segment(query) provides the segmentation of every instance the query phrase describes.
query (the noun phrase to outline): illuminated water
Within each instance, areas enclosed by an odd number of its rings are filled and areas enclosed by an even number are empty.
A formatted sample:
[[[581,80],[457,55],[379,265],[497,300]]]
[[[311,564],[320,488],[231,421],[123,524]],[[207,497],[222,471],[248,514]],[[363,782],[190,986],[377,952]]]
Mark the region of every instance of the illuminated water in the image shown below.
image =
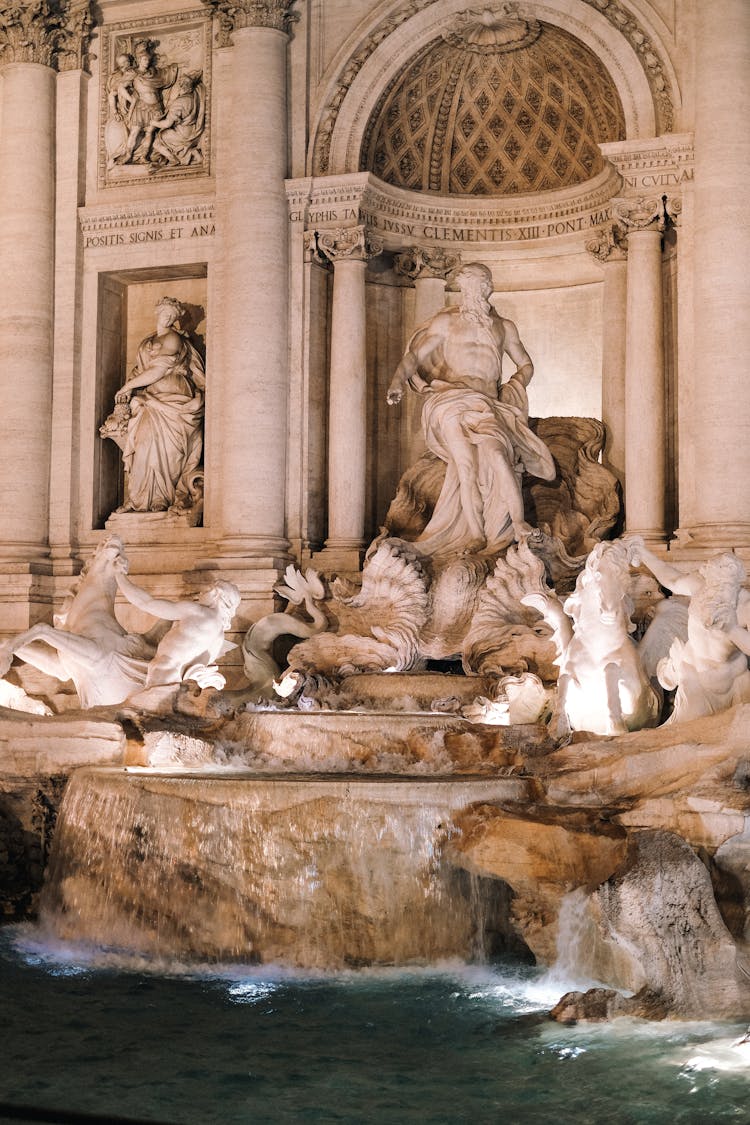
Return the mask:
[[[0,1102],[187,1125],[319,1122],[376,1123],[577,1123],[631,1125],[750,1121],[750,1046],[731,1046],[746,1028],[724,1024],[630,1023],[565,1028],[543,1017],[562,989],[527,969],[451,966],[440,969],[304,976],[258,968],[195,971],[179,966],[85,955],[83,949],[43,946],[31,928],[0,930]]]

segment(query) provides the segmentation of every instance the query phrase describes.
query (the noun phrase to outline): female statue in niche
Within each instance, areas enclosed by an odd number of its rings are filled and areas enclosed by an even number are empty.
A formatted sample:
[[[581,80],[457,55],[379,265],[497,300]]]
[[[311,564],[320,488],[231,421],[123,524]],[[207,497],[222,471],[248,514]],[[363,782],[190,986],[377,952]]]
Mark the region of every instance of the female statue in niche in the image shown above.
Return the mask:
[[[178,515],[193,507],[196,500],[196,479],[202,455],[205,377],[204,365],[198,352],[177,324],[186,311],[176,298],[164,297],[156,305],[156,331],[141,342],[134,367],[129,378],[115,397],[115,409],[100,429],[100,435],[113,439],[121,447],[126,478],[126,502],[117,512],[170,512]]]

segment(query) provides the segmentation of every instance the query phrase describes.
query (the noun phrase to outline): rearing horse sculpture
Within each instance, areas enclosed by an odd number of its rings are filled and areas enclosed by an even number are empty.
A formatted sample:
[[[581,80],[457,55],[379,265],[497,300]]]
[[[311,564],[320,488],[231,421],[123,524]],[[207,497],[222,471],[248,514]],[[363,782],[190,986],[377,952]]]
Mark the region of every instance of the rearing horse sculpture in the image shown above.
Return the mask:
[[[633,606],[629,594],[630,549],[621,541],[598,543],[591,552],[574,590],[563,605],[551,589],[527,594],[520,600],[537,609],[552,627],[558,652],[558,709],[572,731],[581,730],[603,735],[612,735],[658,725],[661,701],[641,663],[637,646],[629,635],[635,628],[630,616]]]
[[[117,536],[110,536],[99,545],[92,558],[84,567],[60,614],[55,616],[53,626],[41,623],[0,646],[0,676],[7,674],[14,655],[45,673],[63,681],[72,679],[83,708],[118,704],[144,685],[148,664],[156,649],[147,636],[127,633],[115,617],[114,608],[117,586],[116,573],[126,566],[123,544]]]

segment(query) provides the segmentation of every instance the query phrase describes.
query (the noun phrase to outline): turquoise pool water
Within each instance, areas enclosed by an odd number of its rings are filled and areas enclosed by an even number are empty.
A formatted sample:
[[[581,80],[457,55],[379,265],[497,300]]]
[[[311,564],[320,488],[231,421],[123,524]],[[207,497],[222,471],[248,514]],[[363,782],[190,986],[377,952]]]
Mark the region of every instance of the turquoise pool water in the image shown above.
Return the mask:
[[[30,927],[0,929],[0,1102],[72,1112],[192,1125],[318,1122],[377,1123],[556,1123],[645,1125],[649,1123],[750,1122],[750,1046],[731,1045],[747,1029],[740,1025],[625,1022],[565,1028],[549,1021],[543,1015],[562,990],[532,970],[508,964],[491,968],[454,965],[415,971],[386,970],[331,976],[302,976],[266,967],[189,968],[172,964],[149,965],[110,954],[46,945]]]

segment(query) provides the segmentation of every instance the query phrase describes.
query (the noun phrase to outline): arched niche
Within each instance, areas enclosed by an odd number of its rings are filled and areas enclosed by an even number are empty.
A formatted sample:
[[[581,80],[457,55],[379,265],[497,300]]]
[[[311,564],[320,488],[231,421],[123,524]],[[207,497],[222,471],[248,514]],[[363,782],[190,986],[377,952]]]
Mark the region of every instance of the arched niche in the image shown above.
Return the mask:
[[[408,9],[417,6],[389,5],[342,48],[324,80],[324,93],[312,127],[307,169],[317,175],[350,173],[359,170],[362,145],[368,125],[385,90],[430,43],[451,32],[467,8],[466,0],[435,0],[409,16]],[[616,3],[597,5],[597,0],[550,0],[522,6],[522,16],[558,28],[578,40],[597,57],[612,78],[621,101],[627,140],[647,138],[672,131],[680,99],[669,59],[655,32],[641,24],[634,14]],[[514,5],[496,4],[489,9],[494,13],[513,12]]]

